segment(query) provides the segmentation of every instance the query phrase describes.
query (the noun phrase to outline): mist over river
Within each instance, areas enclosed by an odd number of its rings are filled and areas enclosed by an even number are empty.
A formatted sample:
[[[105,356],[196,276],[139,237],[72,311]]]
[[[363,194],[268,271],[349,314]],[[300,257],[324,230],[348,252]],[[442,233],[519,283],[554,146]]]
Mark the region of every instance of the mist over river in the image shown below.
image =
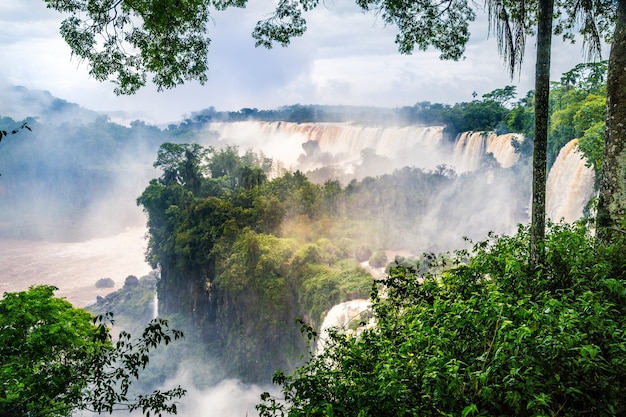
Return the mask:
[[[83,242],[58,242],[0,239],[0,293],[26,290],[30,285],[43,284],[53,285],[59,288],[56,295],[66,298],[76,306],[84,307],[95,302],[97,296],[104,296],[122,287],[125,279],[129,275],[140,277],[149,273],[152,268],[145,262],[146,232],[145,226],[134,226],[112,236],[91,239]],[[116,285],[112,288],[96,288],[95,284],[98,279],[107,277],[113,279]]]

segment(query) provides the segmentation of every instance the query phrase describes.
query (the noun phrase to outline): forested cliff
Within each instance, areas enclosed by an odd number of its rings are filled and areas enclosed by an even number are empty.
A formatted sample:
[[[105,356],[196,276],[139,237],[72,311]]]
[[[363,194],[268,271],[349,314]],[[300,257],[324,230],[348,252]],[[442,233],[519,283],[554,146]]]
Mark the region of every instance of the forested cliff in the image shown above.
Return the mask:
[[[270,178],[272,160],[249,151],[240,153],[236,147],[206,148],[199,145],[166,143],[160,148],[155,166],[162,169],[161,177],[152,181],[137,201],[147,213],[150,236],[148,256],[154,267],[160,268],[161,277],[158,283],[160,314],[181,314],[190,319],[213,355],[227,357],[235,373],[245,379],[266,380],[276,368],[292,368],[305,348],[296,317],[319,327],[324,314],[331,306],[348,299],[368,297],[374,278],[359,264],[373,257],[385,258],[382,249],[418,252],[441,250],[462,242],[462,235],[482,235],[488,232],[486,224],[478,225],[465,219],[468,201],[482,201],[476,211],[500,210],[503,195],[497,195],[501,185],[511,182],[513,171],[490,167],[490,172],[498,171],[496,180],[468,199],[468,192],[485,182],[485,170],[458,177],[453,171],[444,167],[431,171],[408,167],[376,178],[370,177],[344,185],[333,179],[316,185],[298,170]],[[508,201],[512,214],[522,220],[525,197],[522,193],[517,202]],[[452,228],[457,242],[446,241],[445,231]],[[423,246],[433,240],[433,232],[439,234],[438,246]]]

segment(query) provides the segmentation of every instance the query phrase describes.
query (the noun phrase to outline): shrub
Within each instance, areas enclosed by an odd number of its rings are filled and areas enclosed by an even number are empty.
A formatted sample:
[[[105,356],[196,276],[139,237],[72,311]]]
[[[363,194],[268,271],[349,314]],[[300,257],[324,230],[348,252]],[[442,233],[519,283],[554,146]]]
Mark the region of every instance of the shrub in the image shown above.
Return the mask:
[[[369,263],[372,267],[381,268],[385,266],[386,266],[388,260],[386,255],[384,251],[378,250],[371,255],[369,259]]]
[[[382,282],[385,298],[373,293],[376,326],[364,330],[356,337],[334,332],[331,336],[332,342],[320,356],[313,356],[292,374],[276,373],[273,381],[282,386],[284,398],[279,400],[266,393],[257,407],[262,416],[289,415],[379,416],[386,415],[530,416],[581,415],[609,416],[626,415],[626,300],[624,242],[607,246],[598,245],[583,226],[555,225],[547,233],[546,263],[540,271],[532,271],[528,266],[529,228],[521,228],[515,236],[493,236],[476,244],[470,257],[465,252],[452,259],[446,256],[428,258],[431,267],[425,274],[411,264],[397,263]]]
[[[138,285],[139,281],[139,280],[136,276],[132,275],[130,275],[126,277],[124,284],[125,287],[135,286]]]

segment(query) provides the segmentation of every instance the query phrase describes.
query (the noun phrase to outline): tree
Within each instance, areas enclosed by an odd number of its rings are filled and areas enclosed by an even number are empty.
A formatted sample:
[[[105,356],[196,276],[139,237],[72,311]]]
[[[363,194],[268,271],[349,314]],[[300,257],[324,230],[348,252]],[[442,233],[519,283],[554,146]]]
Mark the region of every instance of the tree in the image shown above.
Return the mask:
[[[624,69],[626,65],[626,0],[618,0],[615,16],[615,28],[609,61],[607,83],[607,107],[604,150],[597,216],[597,228],[601,240],[609,241],[616,235],[626,233],[626,177],[624,173],[626,169],[626,126],[624,122],[626,118],[626,73]]]
[[[182,332],[168,329],[166,320],[155,320],[148,325],[140,338],[133,339],[129,333],[121,332],[117,341],[113,342],[110,332],[108,315],[95,318],[85,310],[73,307],[68,301],[54,296],[55,286],[35,286],[26,291],[14,293],[5,293],[0,305],[0,415],[43,416],[68,416],[77,410],[100,412],[111,412],[118,409],[140,410],[147,415],[176,412],[175,399],[183,396],[185,392],[180,386],[167,391],[155,391],[149,395],[130,396],[129,390],[134,380],[139,379],[139,373],[149,363],[149,353],[159,345],[182,337]]]
[[[195,195],[199,192],[203,173],[205,159],[210,150],[204,148],[198,144],[183,144],[165,143],[160,146],[158,152],[157,159],[153,165],[156,168],[160,168],[163,170],[162,179],[166,184],[176,182]]]
[[[552,30],[552,21],[554,9],[554,0],[539,0],[536,62],[535,77],[535,112],[534,135],[533,163],[532,199],[531,220],[530,263],[535,269],[543,264],[545,255],[544,247],[545,239],[546,197],[547,163],[548,126],[549,118],[550,65]]]
[[[500,89],[496,89],[489,93],[483,94],[482,98],[485,100],[491,100],[496,102],[503,106],[510,102],[516,95],[516,87],[510,85]]]
[[[114,77],[116,94],[133,94],[146,83],[148,73],[154,73],[152,79],[159,91],[181,84],[186,80],[194,79],[204,83],[207,79],[207,50],[210,40],[206,36],[209,14],[208,9],[212,2],[204,0],[163,0],[132,2],[120,0],[44,0],[48,7],[71,15],[61,23],[61,34],[75,55],[82,60],[88,60],[90,67],[89,74],[101,82]],[[221,8],[242,3],[228,0],[224,2],[216,2],[215,6]]]

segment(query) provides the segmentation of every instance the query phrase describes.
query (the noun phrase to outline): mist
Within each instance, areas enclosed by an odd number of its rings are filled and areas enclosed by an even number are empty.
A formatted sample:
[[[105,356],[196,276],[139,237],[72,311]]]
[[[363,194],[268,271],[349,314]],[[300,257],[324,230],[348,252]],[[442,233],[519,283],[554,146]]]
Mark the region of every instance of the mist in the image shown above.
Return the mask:
[[[403,175],[401,171],[411,169],[440,175],[446,178],[448,185],[429,195],[428,213],[422,216],[414,215],[408,201],[394,210],[388,218],[376,218],[376,201],[372,201],[371,215],[376,221],[393,223],[393,219],[404,219],[412,224],[378,240],[379,247],[396,250],[408,250],[416,254],[426,251],[453,250],[467,247],[464,237],[479,239],[486,236],[488,232],[503,233],[514,232],[518,224],[527,222],[530,197],[530,171],[527,166],[517,165],[511,135],[485,137],[479,132],[471,138],[447,136],[443,126],[412,125],[408,126],[371,126],[353,123],[299,123],[250,121],[230,123],[220,122],[207,124],[199,135],[199,142],[208,146],[237,145],[240,150],[253,149],[277,161],[278,170],[302,171],[313,181],[321,184],[328,180],[338,180],[345,186],[368,177],[398,176],[388,185],[408,193],[425,193],[409,174]],[[506,146],[494,147],[491,142],[504,142]],[[481,142],[490,141],[489,146]]]
[[[438,125],[395,123],[364,124],[345,120],[317,123],[212,120],[187,130],[184,123],[163,129],[133,120],[126,127],[112,122],[108,117],[59,100],[45,93],[13,88],[9,92],[15,99],[15,114],[3,109],[13,120],[1,119],[6,125],[26,118],[32,131],[5,138],[0,145],[0,249],[6,258],[0,268],[0,292],[26,290],[29,285],[45,283],[59,287],[59,294],[82,308],[122,287],[127,275],[145,276],[151,269],[143,257],[146,249],[146,217],[135,201],[152,179],[162,174],[152,167],[159,146],[164,142],[195,143],[214,147],[237,146],[242,153],[249,149],[274,159],[273,177],[298,169],[318,184],[337,179],[343,187],[353,187],[355,194],[368,185],[367,178],[380,177],[382,190],[372,192],[361,212],[372,225],[387,226],[384,234],[368,233],[375,246],[391,253],[419,254],[465,248],[471,245],[463,238],[482,239],[490,232],[511,233],[529,218],[530,170],[522,158],[511,162],[510,138],[500,150],[490,148],[481,134],[460,147],[461,139]],[[255,415],[254,405],[260,401],[260,392],[276,390],[270,385],[245,384],[228,376],[215,363],[186,363],[184,353],[155,360],[168,363],[168,377],[162,384],[163,389],[178,384],[189,390],[180,403],[179,416],[190,417]],[[95,280],[109,276],[117,283],[112,289],[95,289]],[[412,207],[410,195],[428,193],[428,204],[423,207]],[[437,193],[430,193],[426,183],[418,179],[427,176],[437,183]],[[384,193],[392,189],[397,195],[391,208]],[[589,189],[586,193],[577,204],[587,204]]]

